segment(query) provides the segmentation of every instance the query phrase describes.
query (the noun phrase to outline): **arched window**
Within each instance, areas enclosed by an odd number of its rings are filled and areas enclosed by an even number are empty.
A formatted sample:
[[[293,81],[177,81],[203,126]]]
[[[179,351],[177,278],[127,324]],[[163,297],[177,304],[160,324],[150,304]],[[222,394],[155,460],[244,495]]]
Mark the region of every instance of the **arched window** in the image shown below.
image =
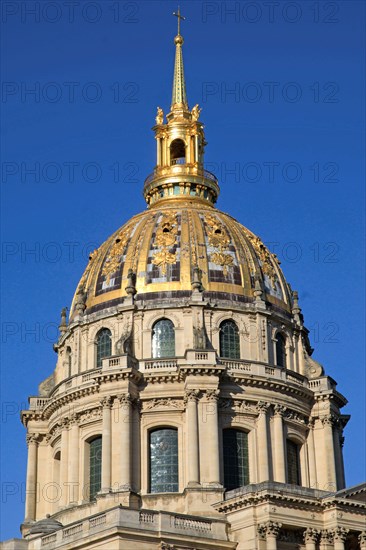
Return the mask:
[[[291,484],[300,485],[300,470],[299,449],[299,445],[294,442],[288,439],[286,442],[287,466],[287,483]]]
[[[223,431],[223,446],[224,468],[224,485],[227,491],[249,484],[249,469],[248,446],[248,434],[243,431],[229,428]]]
[[[224,358],[235,359],[240,359],[240,350],[239,333],[238,328],[235,322],[231,320],[224,320],[220,325],[220,356]]]
[[[101,477],[102,455],[102,436],[97,436],[89,442],[89,495],[90,501],[95,500],[97,494],[101,488]]]
[[[153,325],[152,336],[152,357],[154,358],[175,357],[175,339],[174,326],[172,322],[168,319],[160,319]]]
[[[111,333],[109,329],[103,328],[98,332],[96,342],[97,349],[96,358],[96,368],[102,368],[102,362],[103,358],[111,356],[111,347],[112,349],[111,340]]]
[[[176,429],[170,428],[156,429],[150,433],[149,449],[150,449],[149,463],[150,477],[150,493],[178,492],[179,488],[178,479],[178,434]]]
[[[171,165],[180,164],[185,164],[186,162],[186,150],[184,141],[180,139],[176,139],[171,143],[170,148],[170,155]]]
[[[286,340],[284,336],[282,334],[278,333],[276,336],[276,364],[281,367],[285,368],[286,366]]]

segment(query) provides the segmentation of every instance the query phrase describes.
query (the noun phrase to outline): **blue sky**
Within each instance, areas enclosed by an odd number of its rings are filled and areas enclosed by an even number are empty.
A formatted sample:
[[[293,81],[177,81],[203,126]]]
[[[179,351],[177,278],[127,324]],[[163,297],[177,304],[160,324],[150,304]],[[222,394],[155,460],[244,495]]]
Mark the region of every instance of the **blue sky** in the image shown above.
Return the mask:
[[[19,410],[26,407],[27,396],[37,394],[37,384],[52,372],[56,358],[53,349],[61,307],[69,306],[78,281],[87,262],[87,254],[134,214],[146,208],[141,194],[144,178],[154,169],[155,145],[151,130],[158,105],[167,111],[170,105],[176,23],[171,14],[177,7],[173,1],[112,2],[82,1],[70,8],[58,0],[51,2],[2,2],[2,121],[2,361],[1,365],[2,445],[2,516],[1,540],[17,535],[24,512],[24,484],[26,472],[25,431],[19,421]],[[181,11],[187,18],[182,30],[189,105],[200,103],[207,136],[206,164],[219,178],[222,192],[217,205],[260,236],[281,261],[284,272],[293,289],[298,289],[316,360],[323,364],[349,402],[343,412],[353,415],[346,430],[345,453],[347,486],[365,480],[365,461],[364,236],[365,189],[364,180],[364,2],[299,2],[219,2],[181,1]]]

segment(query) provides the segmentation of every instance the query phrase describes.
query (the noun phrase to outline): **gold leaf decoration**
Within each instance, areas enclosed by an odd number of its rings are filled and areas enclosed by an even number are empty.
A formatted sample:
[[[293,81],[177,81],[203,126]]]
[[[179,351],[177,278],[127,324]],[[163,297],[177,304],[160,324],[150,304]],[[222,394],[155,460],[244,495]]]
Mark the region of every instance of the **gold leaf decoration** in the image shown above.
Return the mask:
[[[226,253],[230,245],[231,239],[224,225],[215,217],[211,215],[207,215],[205,218],[207,230],[208,241],[211,246],[217,250],[209,257],[211,262],[222,267],[224,276],[227,276],[229,267],[233,266],[233,258],[231,254]]]
[[[177,242],[178,226],[176,216],[176,212],[163,213],[160,224],[157,230],[153,246],[158,249],[153,255],[152,263],[161,269],[161,274],[166,275],[167,270],[167,266],[176,263],[176,252],[171,252],[171,250]]]
[[[113,245],[109,251],[104,263],[102,270],[102,274],[106,279],[106,283],[109,284],[111,277],[118,269],[121,262],[121,258],[123,254],[131,234],[133,226],[131,226],[122,229],[117,236]]]
[[[85,284],[90,272],[92,266],[98,254],[99,249],[95,249],[94,251],[89,254],[89,263],[88,263],[86,268],[80,281],[77,289],[77,293],[82,289],[84,288]]]
[[[261,263],[262,270],[264,274],[268,276],[271,282],[273,289],[277,288],[276,287],[277,275],[272,263],[271,258],[278,263],[277,258],[272,254],[270,252],[258,236],[254,235],[248,231],[245,231],[246,235],[254,248]]]

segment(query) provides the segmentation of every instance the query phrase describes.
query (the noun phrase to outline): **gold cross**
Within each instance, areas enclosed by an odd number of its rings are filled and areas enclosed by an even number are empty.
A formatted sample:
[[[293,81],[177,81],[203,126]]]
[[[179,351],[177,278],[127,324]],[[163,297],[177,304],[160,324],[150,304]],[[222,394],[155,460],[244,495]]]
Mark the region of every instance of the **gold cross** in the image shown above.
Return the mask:
[[[172,14],[178,18],[178,35],[180,35],[180,22],[181,20],[185,20],[186,18],[180,14],[180,8],[178,5],[178,10],[176,14],[176,12],[172,12],[174,13]]]

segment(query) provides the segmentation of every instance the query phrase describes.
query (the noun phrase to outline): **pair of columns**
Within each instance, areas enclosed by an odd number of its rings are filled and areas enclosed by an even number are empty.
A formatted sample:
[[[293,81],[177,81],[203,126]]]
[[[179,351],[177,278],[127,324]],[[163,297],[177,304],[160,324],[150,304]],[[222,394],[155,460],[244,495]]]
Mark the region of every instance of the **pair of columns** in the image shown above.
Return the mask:
[[[131,472],[132,460],[131,462],[132,452],[132,447],[131,443],[132,439],[131,429],[132,419],[132,397],[127,393],[118,397],[113,400],[118,402],[119,406],[118,413],[121,453],[119,465],[119,486],[121,490],[130,490],[132,485]],[[112,411],[113,401],[111,397],[106,397],[101,401],[102,407],[102,460],[101,487],[101,492],[110,492],[112,481],[111,474],[111,468],[112,450],[111,445]]]
[[[185,395],[186,409],[187,443],[187,466],[188,486],[197,486],[200,482],[199,444],[198,404],[200,391],[196,389],[187,390]],[[209,435],[205,451],[210,458],[209,463],[209,470],[208,474],[210,482],[214,485],[220,485],[219,443],[218,422],[218,398],[219,390],[206,390],[204,393],[205,401],[203,404],[205,408],[204,413],[205,429]]]
[[[258,455],[259,482],[267,481],[270,479],[269,462],[269,455],[268,451],[269,445],[268,440],[267,417],[267,412],[270,406],[268,403],[260,402],[257,407],[259,415],[257,421],[257,433]],[[273,428],[274,428],[275,445],[274,480],[280,482],[286,483],[285,446],[283,424],[283,416],[286,410],[284,406],[278,404],[274,406]]]
[[[60,506],[64,507],[70,504],[77,504],[79,497],[79,473],[80,439],[79,429],[76,414],[69,420],[64,420],[62,427],[61,444],[60,484],[61,490]],[[132,402],[130,394],[124,394],[116,398],[119,405],[120,445],[126,451],[121,455],[119,477],[120,487],[128,491],[131,487],[131,443]],[[102,413],[102,457],[101,492],[110,492],[112,483],[111,472],[112,460],[112,450],[111,446],[112,436],[112,409],[114,400],[109,396],[101,399]],[[84,489],[82,498],[86,497]]]

